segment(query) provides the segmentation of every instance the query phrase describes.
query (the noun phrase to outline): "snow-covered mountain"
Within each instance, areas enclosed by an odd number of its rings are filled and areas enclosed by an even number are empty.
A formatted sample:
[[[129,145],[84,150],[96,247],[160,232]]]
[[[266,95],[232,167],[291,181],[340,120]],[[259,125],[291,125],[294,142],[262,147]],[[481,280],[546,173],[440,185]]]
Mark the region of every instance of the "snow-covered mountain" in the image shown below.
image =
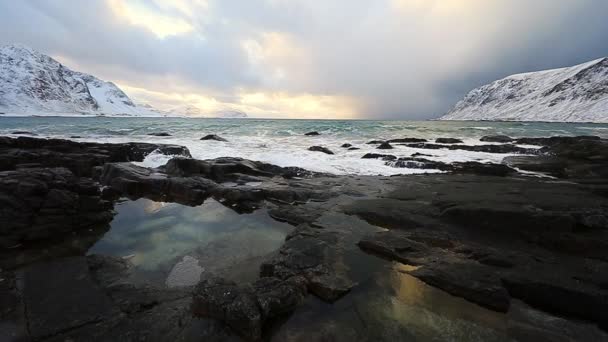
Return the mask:
[[[608,122],[608,58],[604,58],[571,67],[513,75],[473,90],[451,110],[439,120],[480,120],[569,122]]]
[[[196,106],[192,104],[187,104],[171,107],[167,109],[159,109],[155,108],[148,104],[141,104],[138,106],[143,107],[161,114],[175,116],[180,116],[200,118],[247,118],[248,116],[245,112],[233,109],[229,109],[210,111],[205,111]]]
[[[107,115],[130,116],[159,116],[163,115],[145,108],[137,107],[125,93],[113,83],[101,80],[91,75],[71,70],[52,58],[27,47],[16,45],[0,46],[0,113],[23,115]]]

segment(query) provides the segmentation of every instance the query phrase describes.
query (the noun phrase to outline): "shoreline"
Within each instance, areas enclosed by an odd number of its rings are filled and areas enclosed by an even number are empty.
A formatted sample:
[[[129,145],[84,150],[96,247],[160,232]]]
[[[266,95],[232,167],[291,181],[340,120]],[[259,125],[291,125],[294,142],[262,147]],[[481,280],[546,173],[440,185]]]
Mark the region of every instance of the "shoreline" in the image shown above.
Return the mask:
[[[20,334],[33,339],[118,336],[155,315],[167,320],[157,328],[174,327],[166,338],[179,336],[199,318],[213,320],[216,328],[206,337],[233,336],[247,340],[270,338],[284,316],[293,315],[311,295],[327,303],[340,303],[364,281],[351,274],[358,262],[349,259],[352,252],[413,267],[403,271],[428,285],[495,312],[509,313],[522,303],[562,318],[565,330],[578,330],[578,319],[601,328],[597,336],[607,337],[608,281],[608,141],[593,137],[530,138],[524,142],[539,146],[540,154],[514,157],[506,164],[445,164],[447,173],[383,176],[333,175],[230,157],[207,160],[189,159],[190,151],[182,146],[144,143],[102,144],[53,139],[0,137],[0,187],[3,203],[15,209],[2,211],[2,283],[13,302],[3,319],[11,323]],[[112,221],[114,206],[122,198],[144,198],[196,207],[210,197],[238,213],[265,208],[273,218],[295,226],[278,252],[262,262],[259,279],[245,285],[216,278],[202,279],[196,287],[173,290],[147,288],[124,283],[129,262],[106,256],[85,256],[86,248],[54,256],[39,252],[52,249],[55,240],[92,229],[94,242]],[[181,156],[156,169],[132,164],[154,151]],[[565,333],[551,325],[535,327],[529,322],[512,333],[527,336]],[[50,296],[60,297],[54,313],[60,323],[50,324],[49,312],[38,311],[35,302]],[[80,299],[67,293],[84,293],[95,309],[81,308]],[[60,270],[66,273],[50,288],[42,282]],[[555,178],[537,178],[518,173],[517,169],[548,174]],[[414,157],[406,162],[429,163],[425,158]],[[178,318],[185,321],[179,330],[172,325]],[[153,329],[139,332],[143,336],[154,336]],[[236,294],[228,299],[222,293]]]

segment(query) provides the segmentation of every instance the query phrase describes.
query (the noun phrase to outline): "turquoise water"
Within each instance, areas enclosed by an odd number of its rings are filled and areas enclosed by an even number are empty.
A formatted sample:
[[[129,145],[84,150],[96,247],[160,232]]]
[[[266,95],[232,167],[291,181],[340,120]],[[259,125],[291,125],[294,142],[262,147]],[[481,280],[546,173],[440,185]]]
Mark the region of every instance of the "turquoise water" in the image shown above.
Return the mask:
[[[480,144],[479,137],[492,134],[504,134],[516,137],[570,135],[595,135],[608,138],[608,124],[567,123],[467,122],[427,121],[369,121],[225,119],[151,118],[113,118],[33,117],[0,117],[0,134],[5,135],[15,131],[27,131],[42,137],[68,138],[78,136],[75,140],[84,141],[117,142],[136,141],[170,143],[188,146],[195,158],[202,159],[230,156],[263,161],[282,166],[297,166],[317,171],[339,174],[381,174],[385,175],[421,172],[420,170],[397,169],[385,165],[381,160],[360,160],[363,154],[376,151],[375,146],[365,144],[368,140],[410,137],[433,139],[440,137],[462,138],[466,144]],[[435,150],[429,159],[444,161],[463,161],[500,162],[505,155],[461,151]],[[396,145],[390,153],[399,157],[427,151]],[[164,164],[168,157],[155,155],[147,159],[145,165],[156,166]],[[207,134],[217,134],[229,140],[228,142],[200,141],[200,137]],[[306,150],[313,145],[320,145],[330,148],[335,154],[329,155]],[[353,144],[361,150],[349,151],[340,147],[344,143]],[[155,132],[168,132],[172,137],[155,137],[147,134]],[[314,137],[306,137],[302,135],[310,131],[318,131],[322,135]]]

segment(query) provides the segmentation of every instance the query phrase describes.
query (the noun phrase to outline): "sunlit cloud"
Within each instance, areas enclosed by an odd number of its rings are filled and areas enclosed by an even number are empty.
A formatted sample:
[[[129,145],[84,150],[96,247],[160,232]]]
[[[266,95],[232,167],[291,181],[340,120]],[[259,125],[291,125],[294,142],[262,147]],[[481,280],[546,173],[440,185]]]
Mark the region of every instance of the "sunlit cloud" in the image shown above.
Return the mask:
[[[133,25],[144,28],[152,32],[159,38],[165,38],[168,36],[178,35],[190,32],[195,29],[190,23],[183,19],[178,17],[166,15],[161,11],[158,11],[151,8],[142,1],[138,0],[108,0],[108,4],[113,12],[117,17],[126,21]],[[190,14],[190,7],[186,6],[186,3],[182,1],[174,1],[171,6]],[[170,2],[159,2],[160,5],[166,8]]]
[[[223,101],[218,97],[210,96],[199,93],[185,92],[175,92],[171,93],[154,91],[122,84],[118,85],[130,95],[138,104],[149,104],[156,108],[163,110],[172,110],[186,104],[199,109],[202,116],[210,115],[218,111],[229,110],[238,110],[247,113],[250,117],[271,118],[296,118],[325,119],[329,118],[346,119],[359,118],[357,99],[341,96],[335,96],[304,94],[291,94],[284,92],[248,92],[244,90],[240,90],[232,102]]]

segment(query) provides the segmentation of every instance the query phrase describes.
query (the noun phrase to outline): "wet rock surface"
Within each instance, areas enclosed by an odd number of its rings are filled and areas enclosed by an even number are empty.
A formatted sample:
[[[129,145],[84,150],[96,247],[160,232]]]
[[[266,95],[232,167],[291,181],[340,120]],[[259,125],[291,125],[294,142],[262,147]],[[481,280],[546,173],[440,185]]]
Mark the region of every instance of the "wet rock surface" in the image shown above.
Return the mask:
[[[226,139],[214,134],[210,134],[205,136],[200,139],[201,140],[205,141],[206,140],[210,140],[223,142],[227,142],[229,140],[226,140]]]
[[[462,143],[464,142],[460,139],[454,138],[438,138],[434,141],[437,143],[446,144],[457,144]]]
[[[333,176],[236,158],[201,160],[179,157],[158,168],[147,168],[128,163],[154,151],[188,156],[185,147],[149,144],[92,144],[50,139],[0,138],[1,165],[0,184],[2,250],[0,331],[14,341],[86,341],[147,340],[170,341],[227,340],[271,340],[298,334],[291,322],[304,318],[300,308],[313,302],[328,310],[343,307],[363,326],[387,320],[370,311],[360,312],[361,298],[373,302],[360,291],[378,280],[369,274],[396,273],[374,265],[390,261],[403,266],[398,272],[474,305],[478,305],[510,322],[509,329],[500,331],[510,338],[540,339],[549,336],[558,339],[586,331],[597,340],[607,337],[604,332],[580,328],[579,322],[608,330],[608,198],[605,190],[606,142],[593,137],[558,139],[514,140],[515,145],[478,145],[517,147],[521,144],[539,146],[534,155],[507,157],[503,165],[474,162],[446,164],[417,156],[403,158],[373,153],[368,158],[441,170],[446,173],[387,177],[371,176]],[[54,237],[61,240],[73,233],[94,230],[89,237],[97,240],[112,218],[112,206],[121,197],[150,199],[196,205],[211,197],[237,212],[249,212],[264,206],[272,217],[295,226],[279,250],[263,259],[257,280],[239,283],[216,277],[203,277],[197,286],[169,289],[134,284],[129,281],[130,263],[124,259],[85,254],[86,250],[72,249],[60,255],[53,254]],[[363,340],[372,336],[389,339],[419,336],[417,329],[374,335],[372,326],[359,331],[342,330],[345,340]],[[319,330],[302,336],[339,340],[331,330]],[[557,178],[526,176],[510,166],[531,171],[546,172]],[[528,310],[544,310],[542,314],[529,314]]]
[[[312,146],[308,148],[309,151],[320,152],[327,154],[333,155],[334,153],[329,149],[325,147],[319,146]]]

